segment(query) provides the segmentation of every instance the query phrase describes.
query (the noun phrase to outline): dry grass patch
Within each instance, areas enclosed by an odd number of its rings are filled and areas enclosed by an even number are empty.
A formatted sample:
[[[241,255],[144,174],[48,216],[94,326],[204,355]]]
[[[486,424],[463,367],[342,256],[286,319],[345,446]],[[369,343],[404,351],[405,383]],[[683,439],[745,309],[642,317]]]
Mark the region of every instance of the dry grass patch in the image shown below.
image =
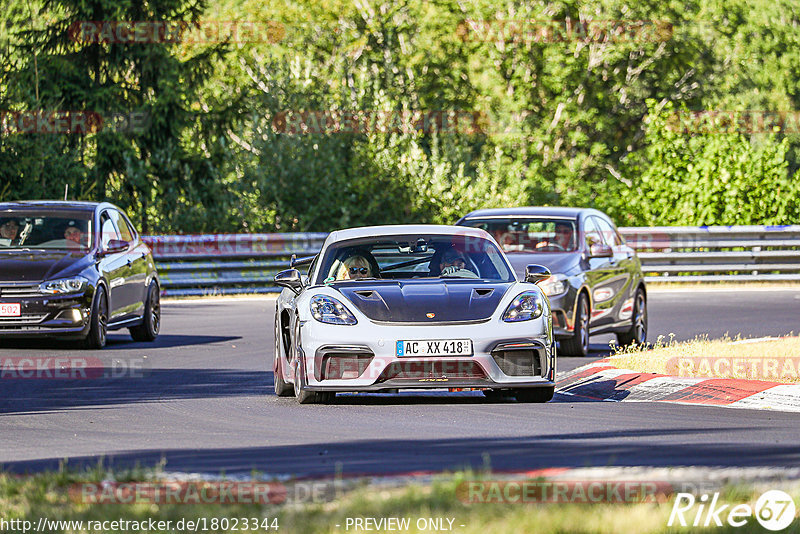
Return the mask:
[[[785,383],[800,383],[800,337],[794,337],[759,339],[739,339],[733,340],[729,338],[710,340],[702,338],[680,343],[671,341],[665,344],[661,337],[654,347],[648,350],[644,347],[621,350],[611,357],[611,362],[615,367],[646,373],[656,373],[683,377],[741,379],[769,381]]]

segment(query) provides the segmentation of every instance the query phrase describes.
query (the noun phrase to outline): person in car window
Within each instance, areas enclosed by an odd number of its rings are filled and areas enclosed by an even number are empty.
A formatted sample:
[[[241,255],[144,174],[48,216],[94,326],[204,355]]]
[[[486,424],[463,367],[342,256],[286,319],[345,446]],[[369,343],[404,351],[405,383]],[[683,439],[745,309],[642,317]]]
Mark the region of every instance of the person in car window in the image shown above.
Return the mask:
[[[544,248],[549,248],[559,250],[571,250],[572,248],[573,229],[571,224],[559,222],[555,224],[554,234],[555,234],[553,238],[546,239],[540,242],[536,246],[537,249]]]
[[[372,271],[372,267],[369,261],[363,256],[358,254],[354,254],[342,261],[337,272],[336,280],[356,280],[364,278],[371,278],[375,277]]]
[[[67,241],[68,248],[74,248],[76,249],[85,247],[85,235],[78,226],[73,223],[69,223],[71,224],[65,229],[64,233],[64,237]]]
[[[478,275],[472,271],[466,268],[467,263],[463,256],[458,251],[453,248],[449,249],[443,254],[439,264],[441,277],[478,278]]]
[[[11,246],[17,238],[17,236],[19,229],[19,223],[14,219],[7,219],[0,222],[0,245],[5,246]]]

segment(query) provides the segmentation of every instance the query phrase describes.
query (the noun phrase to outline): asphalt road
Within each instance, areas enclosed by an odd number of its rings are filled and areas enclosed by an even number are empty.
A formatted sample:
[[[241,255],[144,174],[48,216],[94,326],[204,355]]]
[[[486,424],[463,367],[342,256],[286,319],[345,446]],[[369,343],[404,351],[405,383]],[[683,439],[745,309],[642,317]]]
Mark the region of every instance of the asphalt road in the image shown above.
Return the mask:
[[[383,474],[486,466],[499,470],[596,466],[794,466],[800,463],[797,435],[800,414],[652,403],[575,402],[574,398],[558,397],[546,405],[486,401],[479,393],[340,396],[333,406],[304,406],[272,395],[272,300],[239,299],[218,301],[187,301],[164,304],[164,331],[155,344],[135,343],[124,333],[111,334],[108,348],[100,352],[87,352],[55,342],[4,342],[0,356],[91,358],[89,368],[103,369],[106,376],[83,379],[0,379],[0,461],[6,470],[21,472],[56,467],[60,459],[70,457],[70,465],[97,464],[98,456],[117,466],[152,465],[164,460],[166,470],[248,475],[253,469],[267,474],[328,475],[339,469],[345,474]],[[799,330],[800,290],[668,292],[650,294],[651,335],[675,333],[678,339],[741,333],[746,336],[780,335]],[[562,371],[592,360],[564,357],[559,364]],[[603,356],[603,338],[597,338],[592,357]]]

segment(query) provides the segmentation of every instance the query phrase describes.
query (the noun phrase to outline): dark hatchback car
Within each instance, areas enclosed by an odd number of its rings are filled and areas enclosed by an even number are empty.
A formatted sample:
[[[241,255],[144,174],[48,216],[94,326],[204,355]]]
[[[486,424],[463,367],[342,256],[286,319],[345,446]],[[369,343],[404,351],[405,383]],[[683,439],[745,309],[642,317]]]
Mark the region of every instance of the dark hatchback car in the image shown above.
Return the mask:
[[[551,300],[554,334],[559,341],[561,352],[566,355],[583,356],[588,353],[590,334],[615,333],[621,345],[645,343],[647,334],[647,293],[639,259],[632,248],[627,245],[610,218],[598,210],[555,207],[525,207],[517,208],[480,210],[470,213],[458,221],[458,225],[477,227],[488,231],[503,248],[518,275],[523,277],[527,264],[542,264],[551,271],[552,276],[539,284]]]
[[[0,338],[58,336],[81,339],[85,347],[97,349],[105,347],[107,330],[129,328],[134,341],[151,341],[156,339],[160,326],[160,294],[159,281],[150,249],[142,240],[125,214],[117,207],[108,203],[32,201],[0,203]]]

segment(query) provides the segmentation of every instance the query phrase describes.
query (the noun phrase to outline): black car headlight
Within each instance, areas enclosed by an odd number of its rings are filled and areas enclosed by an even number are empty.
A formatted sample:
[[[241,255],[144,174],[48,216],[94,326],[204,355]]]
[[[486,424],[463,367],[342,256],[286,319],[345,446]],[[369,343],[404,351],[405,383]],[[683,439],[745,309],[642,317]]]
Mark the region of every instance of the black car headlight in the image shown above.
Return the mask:
[[[330,324],[345,325],[353,325],[357,323],[355,316],[341,303],[333,297],[322,295],[317,295],[311,298],[310,307],[312,316],[319,322]]]
[[[515,322],[531,320],[538,318],[542,315],[544,308],[544,304],[541,295],[538,291],[526,291],[514,298],[505,311],[503,315],[503,321],[508,322]]]
[[[86,279],[79,277],[72,277],[74,278],[61,279],[42,282],[39,287],[39,292],[45,294],[69,294],[81,292],[85,289],[87,283]]]
[[[566,275],[558,273],[552,275],[548,278],[538,283],[539,286],[548,297],[560,295],[568,290],[568,278]]]

